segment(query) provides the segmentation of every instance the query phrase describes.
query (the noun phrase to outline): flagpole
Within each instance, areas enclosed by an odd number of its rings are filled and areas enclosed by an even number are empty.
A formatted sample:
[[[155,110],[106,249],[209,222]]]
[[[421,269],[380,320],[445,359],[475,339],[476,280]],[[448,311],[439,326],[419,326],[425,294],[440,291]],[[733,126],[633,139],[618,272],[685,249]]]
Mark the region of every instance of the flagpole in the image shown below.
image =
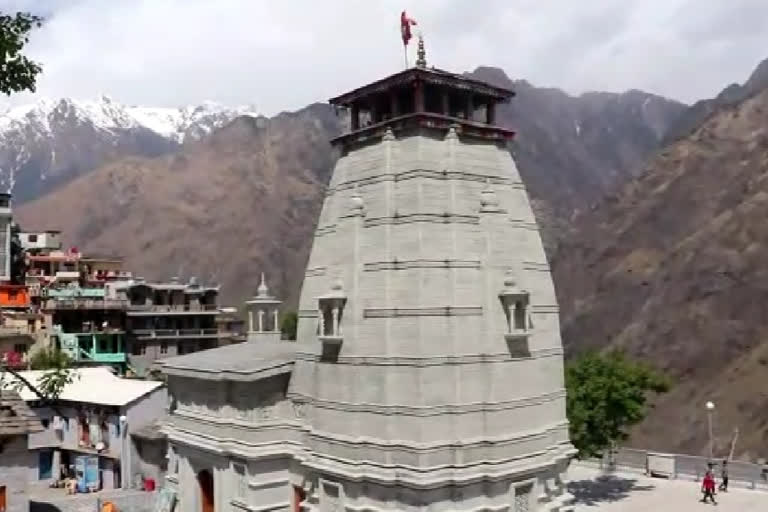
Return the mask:
[[[408,61],[407,50],[407,46],[408,45],[404,44],[404,55],[405,69],[408,69]]]

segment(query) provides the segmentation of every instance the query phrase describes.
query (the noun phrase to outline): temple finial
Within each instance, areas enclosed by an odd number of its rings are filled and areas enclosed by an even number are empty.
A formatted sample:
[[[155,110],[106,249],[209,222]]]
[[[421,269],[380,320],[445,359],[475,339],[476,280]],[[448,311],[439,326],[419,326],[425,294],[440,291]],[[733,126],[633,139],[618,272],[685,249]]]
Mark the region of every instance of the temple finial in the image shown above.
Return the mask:
[[[417,55],[416,66],[420,68],[426,68],[427,65],[425,48],[424,43],[423,36],[420,31],[418,38],[418,46]]]
[[[261,281],[259,287],[258,285],[257,294],[260,298],[261,297],[267,296],[268,292],[268,288],[265,281],[265,276],[263,272],[261,274]]]

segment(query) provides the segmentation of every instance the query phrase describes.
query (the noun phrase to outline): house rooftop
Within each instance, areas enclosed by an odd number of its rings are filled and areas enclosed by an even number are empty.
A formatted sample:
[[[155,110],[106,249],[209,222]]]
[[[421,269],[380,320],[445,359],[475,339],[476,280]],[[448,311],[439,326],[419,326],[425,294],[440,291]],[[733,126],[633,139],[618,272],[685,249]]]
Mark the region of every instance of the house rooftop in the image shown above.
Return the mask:
[[[75,376],[74,381],[66,386],[57,400],[63,401],[112,406],[124,406],[142,397],[163,386],[164,382],[146,380],[126,379],[115,375],[109,367],[91,367],[72,369]],[[33,370],[18,372],[22,377],[34,384],[39,384],[41,377],[47,372],[42,370]],[[23,401],[36,401],[40,398],[24,385],[19,393]],[[17,380],[9,374],[4,384],[6,388],[10,388]]]
[[[38,418],[25,402],[22,399],[17,392],[9,390],[0,390],[0,437],[22,435],[38,432],[42,431],[42,426]]]
[[[248,381],[291,372],[295,361],[298,347],[295,342],[287,341],[271,342],[248,342],[225,346],[167,359],[162,361],[164,374],[211,380],[231,380]]]

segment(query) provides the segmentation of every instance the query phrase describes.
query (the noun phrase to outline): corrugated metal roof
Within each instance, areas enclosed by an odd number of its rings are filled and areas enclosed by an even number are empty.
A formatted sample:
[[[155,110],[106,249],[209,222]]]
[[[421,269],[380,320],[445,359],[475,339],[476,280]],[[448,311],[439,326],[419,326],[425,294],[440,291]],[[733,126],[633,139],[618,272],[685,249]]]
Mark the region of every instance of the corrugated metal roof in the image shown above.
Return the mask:
[[[130,379],[125,379],[115,375],[109,367],[74,368],[75,378],[71,384],[67,385],[58,400],[103,405],[122,406],[146,395],[165,384],[163,382],[146,380]],[[22,377],[35,384],[39,382],[40,378],[46,371],[42,370],[34,371],[19,372]],[[26,401],[31,401],[40,399],[34,393],[25,386],[20,391],[21,398]],[[12,382],[16,380],[10,373],[6,379],[6,388],[10,388]]]

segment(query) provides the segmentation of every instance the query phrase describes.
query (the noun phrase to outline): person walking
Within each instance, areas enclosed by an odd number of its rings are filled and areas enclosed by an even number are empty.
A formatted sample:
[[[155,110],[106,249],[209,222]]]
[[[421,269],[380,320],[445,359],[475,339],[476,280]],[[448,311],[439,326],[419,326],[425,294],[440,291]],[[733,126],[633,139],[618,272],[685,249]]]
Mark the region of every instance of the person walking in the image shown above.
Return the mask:
[[[721,482],[719,487],[719,491],[727,492],[728,484],[729,480],[728,473],[728,463],[727,459],[722,461],[721,478]]]
[[[714,475],[711,464],[710,464],[702,482],[702,487],[703,497],[701,501],[706,504],[708,499],[714,504],[716,505],[717,503],[714,498],[716,485]]]

